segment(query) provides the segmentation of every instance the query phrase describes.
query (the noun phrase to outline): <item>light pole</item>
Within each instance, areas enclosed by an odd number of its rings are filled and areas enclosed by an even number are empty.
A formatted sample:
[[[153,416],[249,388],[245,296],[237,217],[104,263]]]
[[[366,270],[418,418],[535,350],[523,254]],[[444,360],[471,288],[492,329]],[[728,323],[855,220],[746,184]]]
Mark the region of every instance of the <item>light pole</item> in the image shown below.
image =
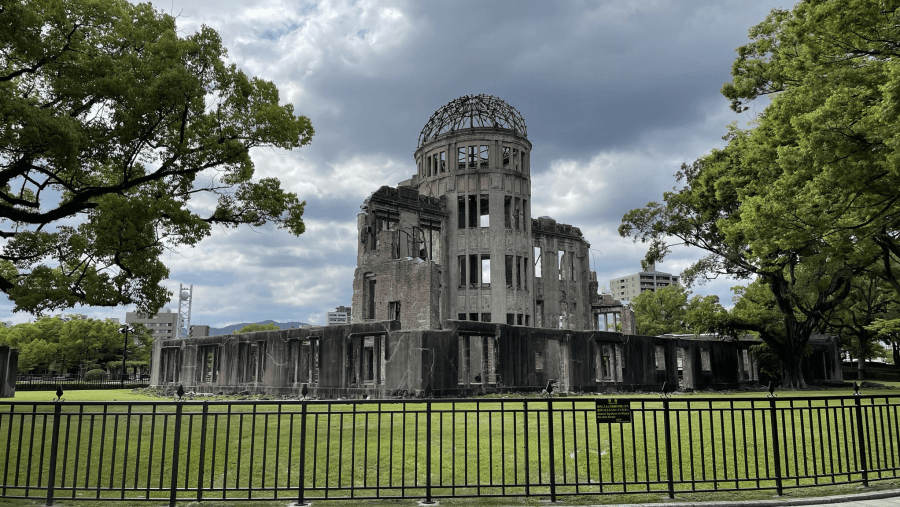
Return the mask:
[[[122,326],[118,329],[119,333],[124,335],[123,348],[123,369],[122,374],[120,378],[122,387],[124,387],[124,383],[126,370],[126,357],[128,338],[128,333],[134,333],[135,328],[127,324]]]

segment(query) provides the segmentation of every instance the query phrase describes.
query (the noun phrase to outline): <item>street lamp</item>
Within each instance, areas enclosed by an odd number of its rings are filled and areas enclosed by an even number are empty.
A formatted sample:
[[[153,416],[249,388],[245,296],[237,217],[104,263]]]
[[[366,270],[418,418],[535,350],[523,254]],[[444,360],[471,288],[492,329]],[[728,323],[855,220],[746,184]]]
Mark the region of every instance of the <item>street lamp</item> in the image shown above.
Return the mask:
[[[126,324],[121,326],[118,331],[119,333],[124,335],[123,350],[123,369],[122,374],[120,378],[121,384],[124,388],[124,382],[126,370],[126,357],[128,338],[128,333],[135,333],[135,328],[130,325]]]

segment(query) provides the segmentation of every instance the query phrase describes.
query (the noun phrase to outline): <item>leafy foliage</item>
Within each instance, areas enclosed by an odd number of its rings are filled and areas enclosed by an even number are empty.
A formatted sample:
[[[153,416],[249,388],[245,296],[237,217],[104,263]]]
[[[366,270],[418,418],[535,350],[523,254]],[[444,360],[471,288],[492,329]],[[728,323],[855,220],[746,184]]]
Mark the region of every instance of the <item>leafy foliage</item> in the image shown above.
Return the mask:
[[[136,303],[139,311],[154,314],[171,296],[160,284],[169,272],[159,259],[162,250],[193,246],[210,234],[211,226],[261,225],[272,222],[298,236],[304,231],[302,216],[305,203],[281,189],[277,178],[255,179],[250,150],[255,147],[295,148],[309,143],[314,132],[307,117],[295,116],[292,105],[280,105],[278,91],[272,83],[246,75],[233,64],[225,64],[226,52],[216,31],[204,26],[196,34],[180,37],[173,18],[145,4],[134,5],[124,0],[35,0],[0,3],[0,158],[0,237],[5,239],[0,255],[0,288],[20,310],[37,313],[82,304],[104,306]],[[202,206],[193,202],[204,195]]]
[[[656,336],[666,334],[686,334],[717,333],[722,327],[722,323],[727,313],[720,304],[717,296],[694,296],[689,298],[691,292],[680,285],[673,285],[655,290],[642,292],[632,300],[631,306],[635,314],[637,335]]]
[[[232,333],[236,334],[261,331],[278,330],[281,328],[279,326],[273,323],[262,324],[256,323],[251,323],[238,330],[236,330]]]
[[[0,328],[0,344],[11,346],[19,351],[19,371],[34,373],[82,373],[89,370],[103,367],[112,360],[121,366],[124,337],[119,332],[120,324],[114,321],[90,319],[77,316],[42,317],[31,323],[18,324],[9,328]],[[135,333],[128,335],[128,361],[145,363],[149,361],[152,338],[151,332],[142,326],[137,326]]]
[[[619,233],[649,242],[648,263],[661,259],[670,251],[672,238],[710,253],[685,272],[683,278],[688,284],[724,274],[743,279],[759,278],[771,292],[785,330],[781,338],[766,342],[782,360],[787,385],[805,386],[799,366],[810,334],[823,325],[825,316],[851,294],[851,282],[877,262],[882,264],[881,276],[900,293],[894,266],[900,254],[900,192],[900,130],[897,126],[900,113],[900,10],[869,0],[800,2],[792,11],[774,10],[764,21],[750,30],[751,42],[738,49],[731,81],[722,90],[736,111],[743,111],[748,103],[764,95],[772,100],[748,132],[732,126],[726,136],[727,146],[682,167],[676,178],[686,186],[664,195],[663,201],[626,213]]]

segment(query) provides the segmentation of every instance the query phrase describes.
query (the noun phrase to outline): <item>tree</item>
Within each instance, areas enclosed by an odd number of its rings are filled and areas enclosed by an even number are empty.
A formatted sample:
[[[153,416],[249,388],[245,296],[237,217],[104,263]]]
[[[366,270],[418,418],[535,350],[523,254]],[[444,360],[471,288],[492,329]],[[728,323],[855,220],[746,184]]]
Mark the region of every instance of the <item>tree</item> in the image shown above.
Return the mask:
[[[690,297],[690,292],[680,285],[673,285],[652,291],[642,292],[632,300],[631,306],[635,314],[636,329],[638,335],[653,336],[668,334],[689,333],[698,334],[710,332],[719,332],[722,327],[723,318],[728,314],[720,304],[717,295]]]
[[[877,351],[881,350],[878,330],[871,327],[877,320],[887,318],[893,305],[894,297],[889,284],[882,279],[871,274],[867,276],[859,276],[852,281],[850,294],[827,318],[825,328],[830,332],[834,332],[841,340],[842,347],[856,357],[858,367],[857,380],[866,379],[866,360],[875,356]]]
[[[238,330],[236,330],[232,333],[236,334],[254,332],[263,331],[278,330],[280,329],[276,324],[272,323],[263,324],[257,323],[251,323]]]
[[[677,176],[685,188],[664,194],[664,204],[654,203],[625,215],[620,234],[651,242],[647,261],[659,260],[669,252],[671,237],[710,253],[685,272],[686,284],[723,274],[745,279],[760,278],[771,291],[785,327],[784,339],[767,342],[782,360],[786,385],[804,387],[800,363],[810,334],[822,324],[823,317],[850,294],[850,281],[877,261],[885,263],[885,278],[900,290],[892,265],[896,261],[900,196],[900,165],[897,120],[900,110],[900,70],[897,63],[900,34],[897,11],[884,9],[883,3],[861,0],[801,2],[791,11],[776,10],[750,31],[751,42],[740,48],[732,70],[733,81],[722,89],[738,112],[760,95],[772,99],[749,132],[730,127],[727,146],[684,166]],[[795,274],[804,269],[808,272],[802,283]]]
[[[292,104],[279,105],[278,89],[270,82],[251,77],[224,61],[226,52],[217,33],[207,26],[186,37],[178,36],[175,19],[144,4],[133,5],[124,0],[32,0],[0,3],[0,169],[0,236],[5,240],[0,255],[0,288],[15,304],[15,311],[42,312],[81,304],[107,306],[135,303],[139,311],[154,314],[171,296],[160,284],[169,272],[159,259],[162,250],[193,246],[210,234],[211,226],[262,225],[270,221],[298,236],[304,231],[303,204],[274,178],[255,180],[250,150],[256,147],[296,148],[308,144],[314,132],[307,117],[294,115]],[[218,202],[209,213],[192,204],[194,197],[209,195]]]

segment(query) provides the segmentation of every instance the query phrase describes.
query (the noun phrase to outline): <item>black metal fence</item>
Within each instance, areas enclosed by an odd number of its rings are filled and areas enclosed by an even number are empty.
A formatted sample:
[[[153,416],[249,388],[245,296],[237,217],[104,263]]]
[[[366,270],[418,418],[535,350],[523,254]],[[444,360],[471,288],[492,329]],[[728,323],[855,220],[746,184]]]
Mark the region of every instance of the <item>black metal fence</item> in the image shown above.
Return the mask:
[[[150,386],[150,375],[126,375],[116,374],[100,377],[65,374],[21,374],[16,376],[16,389],[23,391],[55,391],[58,387],[62,387],[64,391],[73,390],[96,389],[112,389],[121,388],[132,389]]]
[[[40,403],[0,403],[0,496],[46,500],[48,506],[57,498],[76,499],[178,501],[276,499],[280,500],[406,498],[431,500],[446,497],[537,496],[654,492],[672,497],[685,492],[749,490],[772,490],[846,483],[863,483],[900,477],[900,396],[837,397],[626,399],[609,408],[607,398],[509,399],[384,401],[315,401]]]

